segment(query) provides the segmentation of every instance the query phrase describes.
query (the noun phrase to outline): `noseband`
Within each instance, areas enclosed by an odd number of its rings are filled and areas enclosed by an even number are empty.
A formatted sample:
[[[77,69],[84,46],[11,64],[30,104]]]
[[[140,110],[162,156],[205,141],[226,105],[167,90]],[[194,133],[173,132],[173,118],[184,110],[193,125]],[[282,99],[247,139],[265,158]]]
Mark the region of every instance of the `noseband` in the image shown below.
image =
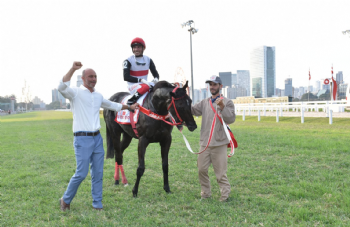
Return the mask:
[[[175,111],[176,115],[178,118],[180,122],[176,124],[181,124],[183,121],[180,116],[178,112],[176,107],[175,102],[177,100],[183,99],[186,95],[180,97],[178,98],[174,98],[172,95],[172,100],[167,109],[169,112],[169,110],[171,107],[172,105]],[[175,94],[176,90],[180,87],[176,86],[173,90],[172,92]],[[175,121],[174,119],[173,122]]]

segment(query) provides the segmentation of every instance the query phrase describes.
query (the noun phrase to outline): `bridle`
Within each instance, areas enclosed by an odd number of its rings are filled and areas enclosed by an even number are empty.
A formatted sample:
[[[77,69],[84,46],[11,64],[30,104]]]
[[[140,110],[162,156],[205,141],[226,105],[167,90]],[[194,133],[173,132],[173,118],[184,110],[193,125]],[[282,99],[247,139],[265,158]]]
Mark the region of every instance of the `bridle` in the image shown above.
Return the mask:
[[[186,97],[186,95],[183,95],[183,96],[176,98],[175,99],[172,95],[172,100],[167,109],[168,110],[171,117],[174,124],[178,125],[183,123],[184,122],[180,116],[177,110],[175,103],[176,100],[178,100],[182,99]],[[176,123],[174,118],[171,115],[169,110],[171,107],[172,105],[175,111],[176,115],[180,122],[178,123]],[[172,92],[175,94],[176,90],[180,87],[176,86],[173,90]]]

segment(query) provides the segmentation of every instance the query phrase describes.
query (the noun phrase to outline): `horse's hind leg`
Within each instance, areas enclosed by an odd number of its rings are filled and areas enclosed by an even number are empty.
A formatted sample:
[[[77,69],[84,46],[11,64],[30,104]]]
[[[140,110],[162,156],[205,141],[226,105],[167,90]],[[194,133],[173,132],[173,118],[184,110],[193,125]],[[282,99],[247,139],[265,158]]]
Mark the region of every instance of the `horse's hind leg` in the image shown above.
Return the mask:
[[[168,174],[169,167],[168,162],[168,158],[169,150],[171,145],[172,139],[171,135],[169,135],[169,137],[165,139],[160,142],[161,149],[162,165],[163,172],[164,188],[163,186],[164,190],[168,193],[171,193],[169,185]]]
[[[125,150],[130,144],[132,140],[132,137],[127,134],[128,133],[123,133],[123,138],[121,142],[120,149],[120,153],[119,151],[117,156],[116,154],[116,166],[118,166],[121,172],[122,178],[122,182],[126,187],[128,184],[128,182],[124,172],[123,165],[123,154]],[[118,173],[119,175],[119,170]]]
[[[138,148],[138,153],[139,165],[137,169],[137,177],[135,185],[133,189],[132,188],[133,196],[133,197],[137,197],[139,184],[140,182],[141,177],[142,177],[145,170],[145,157],[146,149],[149,144],[148,138],[142,137],[139,139]]]

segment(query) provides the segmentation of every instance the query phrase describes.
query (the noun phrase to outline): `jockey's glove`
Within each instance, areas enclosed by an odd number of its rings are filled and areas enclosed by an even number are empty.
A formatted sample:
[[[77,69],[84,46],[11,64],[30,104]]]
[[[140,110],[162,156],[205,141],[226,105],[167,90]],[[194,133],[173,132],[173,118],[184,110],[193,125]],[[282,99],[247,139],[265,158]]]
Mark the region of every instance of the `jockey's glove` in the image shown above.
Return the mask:
[[[159,81],[158,78],[155,78],[151,81],[155,84]]]
[[[151,85],[147,80],[143,79],[141,79],[141,82],[148,85],[148,86],[152,86]]]

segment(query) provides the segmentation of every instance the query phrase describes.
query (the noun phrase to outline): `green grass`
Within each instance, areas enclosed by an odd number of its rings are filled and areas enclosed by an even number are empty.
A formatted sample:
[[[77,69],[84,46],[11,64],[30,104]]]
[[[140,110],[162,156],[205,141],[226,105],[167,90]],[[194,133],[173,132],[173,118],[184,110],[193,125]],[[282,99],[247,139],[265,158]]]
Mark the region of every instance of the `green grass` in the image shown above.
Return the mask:
[[[211,166],[209,173],[211,177],[212,198],[200,201],[200,187],[197,176],[196,157],[187,150],[180,133],[174,129],[173,141],[169,156],[169,175],[171,194],[166,194],[163,187],[160,152],[159,144],[151,144],[146,151],[146,170],[140,184],[138,198],[133,198],[131,190],[136,179],[137,157],[137,140],[134,140],[124,154],[124,169],[129,182],[129,187],[114,186],[114,159],[105,160],[104,170],[103,195],[104,211],[98,212],[91,209],[91,191],[90,174],[84,180],[71,204],[71,211],[60,212],[58,202],[75,170],[72,129],[72,114],[68,112],[42,111],[18,115],[12,115],[0,118],[0,226],[294,226],[350,226],[350,220],[350,136],[350,119],[334,118],[331,126],[328,122],[328,118],[305,118],[305,123],[301,124],[298,117],[280,117],[280,122],[276,123],[275,117],[262,117],[259,123],[256,117],[246,116],[245,122],[240,115],[231,126],[239,145],[233,157],[228,160],[228,177],[232,187],[230,201],[226,203],[218,202],[221,195]],[[197,121],[199,129],[192,133],[185,129],[185,134],[195,151],[199,148],[200,117]],[[105,138],[105,125],[101,118],[101,132]]]

